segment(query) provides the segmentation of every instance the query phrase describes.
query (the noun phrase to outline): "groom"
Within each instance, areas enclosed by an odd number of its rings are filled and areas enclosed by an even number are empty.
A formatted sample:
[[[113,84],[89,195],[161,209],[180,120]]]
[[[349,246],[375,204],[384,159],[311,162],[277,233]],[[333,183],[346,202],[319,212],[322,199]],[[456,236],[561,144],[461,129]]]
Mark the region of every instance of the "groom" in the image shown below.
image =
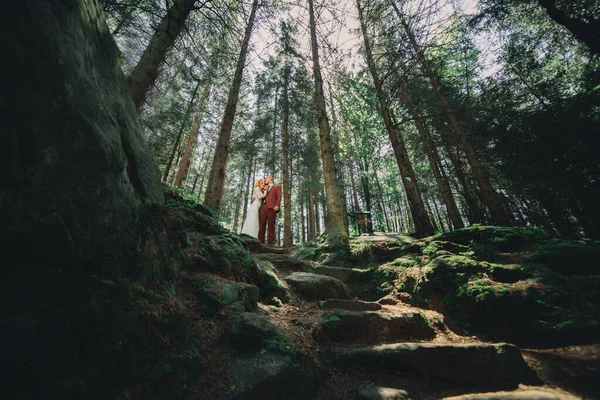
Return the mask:
[[[267,193],[266,197],[262,200],[262,204],[259,210],[259,230],[258,237],[260,242],[264,244],[265,242],[265,234],[267,223],[268,225],[268,244],[275,244],[275,226],[276,214],[279,212],[282,195],[281,187],[277,185],[274,185],[272,176],[267,176],[265,179]]]

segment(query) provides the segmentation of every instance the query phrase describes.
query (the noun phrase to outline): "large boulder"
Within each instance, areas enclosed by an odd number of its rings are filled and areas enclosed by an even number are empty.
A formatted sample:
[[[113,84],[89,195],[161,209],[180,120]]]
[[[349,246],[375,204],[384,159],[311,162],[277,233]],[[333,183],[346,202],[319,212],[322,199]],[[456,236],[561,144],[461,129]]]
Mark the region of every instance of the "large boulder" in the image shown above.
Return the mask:
[[[350,299],[350,294],[348,288],[338,279],[327,276],[303,272],[294,272],[284,279],[292,288],[296,293],[309,300],[344,299]]]
[[[116,373],[98,369],[105,365],[93,358],[100,352],[114,354],[115,348],[103,347],[109,339],[95,333],[107,319],[89,320],[89,308],[99,307],[99,292],[112,292],[113,304],[117,304],[114,282],[125,276],[140,280],[166,277],[165,269],[171,267],[162,255],[178,251],[163,228],[145,236],[149,214],[165,202],[159,172],[144,142],[142,125],[129,95],[120,63],[120,52],[111,36],[98,1],[72,0],[3,1],[0,23],[3,60],[0,64],[3,120],[0,130],[0,158],[3,172],[0,178],[0,249],[3,261],[0,294],[3,311],[0,344],[2,375],[8,382],[29,382],[14,386],[18,393],[14,398],[48,398],[85,397],[90,391],[100,398],[112,397],[107,377],[119,375],[122,383],[127,379]],[[124,323],[136,323],[124,315],[118,315]],[[130,374],[142,368],[132,362]],[[13,399],[10,386],[2,394]],[[111,331],[110,338],[120,333]],[[114,357],[112,365],[119,364]]]
[[[164,203],[159,171],[142,137],[143,130],[137,112],[128,94],[126,81],[120,66],[120,54],[97,2],[71,0],[68,5],[49,0],[40,0],[33,2],[9,1],[0,18],[5,34],[1,45],[7,54],[0,67],[3,76],[11,76],[2,83],[4,118],[0,134],[5,145],[0,146],[0,159],[4,161],[3,173],[0,183],[0,241],[8,269],[36,267],[45,268],[60,268],[85,264],[85,270],[117,275],[132,262],[140,230],[139,221],[147,206]]]

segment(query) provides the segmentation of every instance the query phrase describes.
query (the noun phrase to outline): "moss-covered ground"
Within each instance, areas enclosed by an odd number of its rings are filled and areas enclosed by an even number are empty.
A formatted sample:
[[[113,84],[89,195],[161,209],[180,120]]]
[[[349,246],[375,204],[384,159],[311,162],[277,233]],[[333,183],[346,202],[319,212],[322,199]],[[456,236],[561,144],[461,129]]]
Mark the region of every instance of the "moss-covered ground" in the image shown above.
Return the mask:
[[[420,307],[438,310],[456,322],[464,331],[482,334],[497,340],[506,340],[532,344],[556,342],[590,341],[599,333],[600,322],[599,305],[600,243],[554,239],[539,228],[518,228],[474,226],[424,239],[412,245],[411,251],[391,261],[375,267],[375,277],[371,289],[373,298],[395,296]]]

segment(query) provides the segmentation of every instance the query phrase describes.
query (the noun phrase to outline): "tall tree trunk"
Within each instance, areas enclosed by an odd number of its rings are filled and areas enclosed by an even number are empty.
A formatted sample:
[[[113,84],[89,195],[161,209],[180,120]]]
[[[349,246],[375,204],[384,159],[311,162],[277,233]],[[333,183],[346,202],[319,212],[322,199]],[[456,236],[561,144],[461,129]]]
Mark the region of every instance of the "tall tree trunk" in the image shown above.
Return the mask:
[[[282,131],[283,135],[282,142],[282,164],[283,186],[284,238],[284,246],[289,249],[292,245],[291,214],[291,187],[290,182],[289,159],[289,94],[288,94],[290,74],[290,68],[286,61],[286,65],[284,71],[284,83],[282,95],[283,111]]]
[[[142,107],[148,91],[155,81],[157,77],[159,69],[165,60],[167,52],[173,45],[185,24],[185,22],[196,1],[197,0],[175,0],[165,16],[154,33],[136,66],[128,77],[129,91],[130,96],[138,110]]]
[[[371,187],[369,177],[369,164],[366,160],[362,159],[359,162],[359,172],[362,189],[363,194],[363,198],[366,211],[373,212],[371,191]]]
[[[327,205],[326,224],[326,233],[328,242],[335,245],[342,243],[347,236],[344,222],[343,203],[343,194],[341,189],[341,185],[337,182],[337,177],[329,124],[326,109],[326,103],[323,88],[323,83],[319,58],[314,8],[313,0],[308,0],[309,8],[310,27],[313,64],[313,71],[315,83],[315,100],[320,136],[320,145]]]
[[[425,199],[427,200],[425,202],[428,213],[429,214],[431,219],[434,232],[436,232],[440,230],[438,226],[438,224],[434,216],[430,203],[429,199]]]
[[[276,88],[275,93],[275,97],[273,113],[273,128],[271,148],[270,155],[270,162],[269,169],[268,173],[272,175],[276,175],[276,169],[277,165],[276,158],[277,160],[276,143],[277,122],[278,110],[278,88]]]
[[[430,135],[428,126],[422,118],[422,114],[420,109],[413,101],[404,83],[399,79],[398,84],[400,88],[400,93],[409,111],[412,116],[428,159],[443,200],[450,218],[455,229],[463,228],[464,226],[461,216],[449,186],[443,177],[438,165],[436,156],[433,147],[430,142]]]
[[[316,228],[314,199],[313,193],[312,189],[309,189],[308,194],[308,220],[309,232],[308,239],[311,240],[316,237]]]
[[[248,172],[246,181],[245,196],[245,200],[244,205],[242,211],[242,221],[246,220],[248,206],[249,200],[248,202],[248,197],[253,191],[253,173],[255,160],[253,155],[250,160],[248,167]]]
[[[321,233],[321,226],[320,221],[321,223],[320,203],[319,199],[320,195],[320,190],[318,190],[314,193],[313,198],[313,202],[315,210],[314,212],[315,222],[315,237],[318,237]]]
[[[443,231],[446,231],[444,224],[444,220],[438,206],[436,201],[434,200],[436,199],[432,199],[433,207],[436,216],[439,222],[440,229]],[[449,225],[450,227],[453,225]]]
[[[406,32],[410,42],[417,56],[419,62],[434,89],[437,96],[445,110],[450,123],[459,140],[461,146],[473,171],[476,180],[479,186],[482,199],[484,200],[492,216],[494,223],[507,226],[511,224],[510,217],[505,211],[504,206],[500,197],[493,187],[488,174],[479,160],[472,145],[469,141],[455,114],[455,111],[446,97],[438,80],[430,66],[412,31],[397,6],[394,0],[389,0]]]
[[[354,211],[360,211],[360,208],[356,186],[353,168],[353,163],[350,144],[349,135],[346,128],[345,131],[345,136],[347,149],[348,159],[347,161],[348,165],[349,174],[351,182],[351,186],[353,203]]]
[[[385,224],[388,232],[391,231],[390,226],[390,225],[383,195],[383,191],[378,177],[377,170],[374,165],[374,171],[375,179],[378,190],[380,201],[382,211],[384,218]]]
[[[346,194],[344,188],[344,183],[345,179],[344,174],[344,164],[340,157],[341,152],[339,146],[338,123],[335,106],[333,99],[332,91],[330,82],[328,82],[329,100],[331,109],[332,123],[332,138],[334,157],[336,168],[336,173],[339,173],[336,183],[340,186],[338,189],[342,196],[342,202],[343,208],[342,213],[344,217],[344,226],[345,234],[348,235],[349,233],[348,208],[347,210]]]
[[[198,197],[203,192],[204,188],[205,178],[208,172],[209,167],[210,163],[210,159],[212,158],[212,151],[209,151],[209,153],[205,158],[203,163],[202,170],[201,180],[198,193]]]
[[[203,165],[199,165],[197,169],[196,174],[191,191],[191,194],[194,194],[198,181],[199,177],[200,179],[202,166]],[[203,148],[202,152],[200,156],[200,160],[204,160],[207,151],[207,147],[203,147]]]
[[[449,158],[454,168],[454,172],[459,183],[462,189],[463,198],[467,206],[467,216],[470,223],[482,223],[484,220],[484,214],[477,198],[472,191],[470,185],[464,172],[460,154],[455,154],[450,147],[448,153]]]
[[[245,204],[244,181],[240,180],[240,182],[238,186],[238,201],[236,201],[236,206],[234,214],[233,233],[237,233],[238,229],[239,219],[241,213],[242,213],[241,209],[244,208]]]
[[[181,160],[174,184],[175,187],[180,187],[187,173],[190,163],[191,155],[197,139],[201,118],[210,93],[211,85],[210,83],[206,83],[198,105],[198,109],[194,117],[192,126],[190,130],[188,138]]]
[[[218,211],[220,208],[222,198],[225,179],[225,172],[228,156],[231,133],[235,116],[244,67],[248,50],[249,43],[253,28],[257,7],[258,9],[258,0],[254,0],[245,32],[244,40],[239,55],[232,85],[228,95],[228,99],[220,129],[219,136],[211,169],[207,186],[204,203],[209,207]]]
[[[367,29],[362,7],[359,0],[356,2],[358,9],[360,23],[365,46],[365,54],[367,59],[367,63],[373,79],[385,125],[393,148],[400,171],[403,184],[406,192],[415,226],[416,234],[421,237],[429,236],[434,233],[432,225],[426,210],[420,193],[416,184],[415,175],[412,168],[402,136],[397,132],[396,127],[392,119],[385,94],[372,56],[370,40],[368,36]]]
[[[546,11],[550,18],[567,29],[579,40],[589,47],[592,52],[597,55],[600,55],[600,20],[590,15],[586,16],[589,20],[573,18],[557,8],[556,0],[538,0],[538,2]]]
[[[166,183],[168,179],[175,155],[179,148],[184,129],[192,109],[199,89],[201,85],[201,81],[198,81],[193,93],[190,101],[187,106],[185,115],[182,121],[174,144],[168,159],[162,179]]]
[[[304,204],[304,200],[305,196],[301,188],[299,195],[299,202],[300,218],[301,240],[302,243],[306,242],[306,232],[305,221]]]

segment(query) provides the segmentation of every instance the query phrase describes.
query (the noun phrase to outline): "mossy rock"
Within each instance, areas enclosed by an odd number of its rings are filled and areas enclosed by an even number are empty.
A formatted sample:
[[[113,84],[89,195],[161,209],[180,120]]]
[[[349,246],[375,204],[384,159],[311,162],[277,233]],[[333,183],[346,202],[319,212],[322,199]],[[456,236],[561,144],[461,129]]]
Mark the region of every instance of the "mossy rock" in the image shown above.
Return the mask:
[[[230,322],[224,332],[223,337],[226,341],[235,347],[247,350],[255,349],[261,346],[265,346],[268,341],[271,342],[278,341],[283,334],[281,330],[265,317],[255,313],[246,312],[238,315]]]
[[[424,277],[427,281],[444,286],[449,285],[454,285],[468,280],[470,276],[487,271],[489,268],[489,264],[475,260],[469,257],[453,255],[442,255],[431,260],[423,269]]]
[[[459,244],[443,240],[430,240],[427,244],[422,250],[422,254],[427,255],[440,255],[442,251],[449,253],[457,254],[469,251],[469,247],[464,245]]]
[[[294,255],[296,258],[304,260],[316,261],[320,254],[320,250],[316,246],[306,245],[301,245],[296,248]]]
[[[256,308],[259,297],[259,289],[254,285],[240,282],[230,281],[216,276],[206,275],[197,280],[195,284],[195,294],[199,303],[203,308],[204,314],[210,317],[215,315],[225,307],[230,306],[234,307],[242,311],[252,311]]]
[[[596,275],[600,274],[600,244],[596,243],[587,243],[580,241],[553,240],[539,247],[531,257],[531,261],[544,264],[553,270],[564,275]]]
[[[291,291],[287,283],[281,279],[279,277],[275,271],[274,267],[268,262],[258,262],[257,267],[255,281],[261,290],[262,298],[270,298],[275,297],[279,298],[282,302],[287,303],[292,299]]]

